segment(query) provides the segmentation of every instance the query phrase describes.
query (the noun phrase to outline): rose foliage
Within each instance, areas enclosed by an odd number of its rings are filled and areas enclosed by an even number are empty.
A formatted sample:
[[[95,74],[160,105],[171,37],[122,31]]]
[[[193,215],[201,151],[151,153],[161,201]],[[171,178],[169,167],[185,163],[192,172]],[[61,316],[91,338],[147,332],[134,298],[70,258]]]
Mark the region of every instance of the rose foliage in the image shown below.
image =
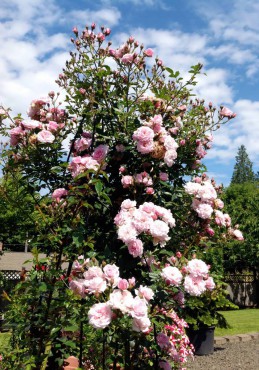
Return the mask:
[[[9,369],[58,369],[70,354],[78,357],[82,369],[181,369],[193,351],[185,332],[184,307],[189,297],[200,297],[215,288],[213,267],[203,261],[208,248],[228,238],[243,239],[240,231],[231,227],[231,218],[223,212],[224,203],[217,197],[221,189],[204,174],[202,161],[213,140],[212,131],[236,115],[223,106],[219,111],[211,104],[195,98],[192,91],[202,65],[192,66],[185,81],[178,72],[166,67],[160,59],[154,58],[152,49],[146,49],[132,37],[116,48],[106,40],[111,30],[102,28],[98,33],[93,25],[80,33],[75,27],[72,42],[75,49],[57,81],[65,97],[61,103],[59,93],[50,92],[47,97],[33,100],[28,111],[28,118],[12,117],[8,109],[1,109],[2,134],[10,138],[3,152],[4,176],[17,172],[21,186],[31,194],[38,192],[42,197],[35,199],[35,229],[31,245],[40,245],[47,258],[39,260],[38,249],[34,248],[34,264],[25,282],[20,283],[11,299],[9,318],[13,331],[12,350],[3,356],[3,367]]]

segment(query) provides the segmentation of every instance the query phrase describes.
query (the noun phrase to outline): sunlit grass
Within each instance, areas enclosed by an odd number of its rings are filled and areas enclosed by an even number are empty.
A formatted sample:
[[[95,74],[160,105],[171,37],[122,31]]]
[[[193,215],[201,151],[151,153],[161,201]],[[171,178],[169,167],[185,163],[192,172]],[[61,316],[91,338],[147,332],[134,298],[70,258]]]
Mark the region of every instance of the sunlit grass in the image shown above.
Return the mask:
[[[2,350],[6,349],[8,346],[8,345],[10,338],[10,333],[0,333],[0,355],[2,351]]]
[[[215,333],[216,336],[230,335],[243,334],[255,332],[259,332],[259,309],[239,309],[241,310],[227,311],[221,312],[224,316],[231,328],[227,329],[216,328]]]

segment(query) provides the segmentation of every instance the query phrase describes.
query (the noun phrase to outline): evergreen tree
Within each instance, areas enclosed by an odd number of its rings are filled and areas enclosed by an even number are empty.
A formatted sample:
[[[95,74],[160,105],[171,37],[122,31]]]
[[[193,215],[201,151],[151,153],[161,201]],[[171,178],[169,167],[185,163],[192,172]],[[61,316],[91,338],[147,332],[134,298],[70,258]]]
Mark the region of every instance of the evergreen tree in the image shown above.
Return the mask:
[[[236,163],[234,167],[234,169],[231,180],[231,184],[242,184],[248,182],[253,182],[255,179],[255,175],[253,171],[253,166],[246,151],[246,149],[244,145],[242,145],[238,148],[238,152],[236,158]]]

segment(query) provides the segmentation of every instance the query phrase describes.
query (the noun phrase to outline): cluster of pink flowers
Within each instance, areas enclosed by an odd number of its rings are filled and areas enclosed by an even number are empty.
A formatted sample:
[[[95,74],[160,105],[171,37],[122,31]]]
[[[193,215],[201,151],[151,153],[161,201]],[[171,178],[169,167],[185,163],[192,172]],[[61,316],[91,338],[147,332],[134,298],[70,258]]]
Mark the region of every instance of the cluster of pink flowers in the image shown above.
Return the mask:
[[[178,145],[174,139],[166,129],[163,125],[163,120],[161,114],[153,116],[149,121],[143,121],[142,126],[137,129],[132,136],[133,140],[137,142],[137,150],[142,154],[150,154],[154,158],[163,159],[167,166],[170,167],[174,164],[174,162],[177,157],[177,151]]]
[[[121,209],[114,219],[114,221],[118,228],[117,232],[118,234],[118,239],[122,240],[127,245],[129,253],[134,257],[140,257],[143,253],[143,242],[137,237],[143,233],[152,237],[152,241],[154,245],[160,244],[160,246],[164,246],[169,239],[170,239],[168,235],[170,228],[175,226],[175,220],[172,215],[171,211],[159,206],[157,206],[151,202],[146,202],[137,208],[136,202],[129,199],[127,199],[121,203]]]
[[[127,42],[118,48],[119,49],[114,49],[110,48],[109,51],[109,55],[113,57],[118,61],[119,61],[124,64],[129,65],[133,64],[137,65],[141,67],[143,65],[145,56],[146,57],[152,57],[154,53],[152,49],[149,48],[143,51],[142,55],[139,54],[141,53],[136,52],[136,48],[139,46],[139,42],[137,41],[132,37],[130,37]]]
[[[198,159],[199,160],[203,158],[207,153],[206,149],[210,149],[211,148],[211,144],[213,140],[213,136],[211,135],[207,135],[202,139],[197,139],[196,142],[196,151],[195,149],[196,156]]]
[[[213,180],[209,180],[205,175],[202,177],[196,177],[193,182],[188,182],[184,187],[187,193],[194,196],[192,203],[192,207],[195,211],[199,217],[205,221],[205,230],[209,236],[214,236],[214,230],[210,226],[210,222],[212,218],[212,215],[214,215],[214,221],[217,226],[222,227],[226,227],[228,230],[228,234],[238,240],[243,240],[243,236],[241,232],[237,227],[233,229],[231,227],[231,219],[228,214],[224,213],[219,209],[224,209],[224,204],[222,200],[216,197],[218,196]]]
[[[107,264],[102,268],[98,266],[89,266],[89,260],[83,263],[80,267],[88,267],[86,271],[83,274],[83,278],[71,280],[69,284],[71,290],[73,290],[75,294],[79,295],[83,298],[90,294],[98,295],[108,290],[109,295],[109,299],[105,302],[93,304],[88,313],[89,323],[94,327],[98,329],[103,329],[109,325],[112,321],[122,314],[127,315],[132,318],[132,330],[139,332],[146,332],[149,330],[151,323],[148,317],[148,303],[153,298],[154,293],[151,288],[142,285],[137,289],[135,289],[135,295],[133,295],[131,291],[135,284],[135,279],[133,278],[127,280],[120,277],[119,268],[114,264]],[[78,270],[78,261],[75,270],[75,276]]]
[[[103,144],[96,147],[93,152],[92,155],[88,154],[87,154],[83,156],[74,156],[68,168],[71,172],[72,176],[75,177],[89,169],[96,171],[105,163],[103,163],[107,155],[109,149],[108,145],[103,145]]]
[[[166,284],[171,285],[178,287],[183,283],[184,289],[186,292],[192,296],[199,296],[207,290],[212,290],[216,287],[212,277],[209,276],[209,267],[206,263],[201,260],[197,259],[193,259],[188,261],[187,265],[183,267],[181,272],[178,267],[167,264],[162,270],[161,273],[162,278],[165,280]]]
[[[123,188],[127,188],[132,187],[135,185],[143,185],[147,194],[153,194],[154,192],[153,185],[153,181],[150,175],[145,171],[140,173],[133,175],[135,176],[127,175],[123,175],[121,181]]]
[[[41,98],[43,99],[33,100],[28,111],[28,116],[31,118],[27,120],[23,120],[17,119],[15,122],[16,126],[10,130],[10,145],[15,146],[21,143],[26,145],[28,139],[31,144],[35,143],[46,144],[52,144],[55,140],[55,136],[64,126],[64,121],[66,117],[66,114],[64,110],[57,108],[50,108],[49,105],[50,101],[49,98]]]

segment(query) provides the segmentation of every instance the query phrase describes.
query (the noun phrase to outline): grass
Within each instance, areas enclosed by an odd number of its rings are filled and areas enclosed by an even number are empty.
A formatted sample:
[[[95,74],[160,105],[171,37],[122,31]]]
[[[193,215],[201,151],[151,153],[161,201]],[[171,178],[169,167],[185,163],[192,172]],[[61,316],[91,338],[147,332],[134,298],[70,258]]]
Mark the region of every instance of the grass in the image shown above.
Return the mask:
[[[243,334],[255,332],[259,332],[259,309],[239,309],[241,310],[227,311],[221,312],[224,316],[230,326],[228,329],[216,328],[215,333],[216,336],[230,335]]]
[[[8,345],[10,338],[10,333],[0,333],[0,354],[2,350],[7,348],[8,346]]]

